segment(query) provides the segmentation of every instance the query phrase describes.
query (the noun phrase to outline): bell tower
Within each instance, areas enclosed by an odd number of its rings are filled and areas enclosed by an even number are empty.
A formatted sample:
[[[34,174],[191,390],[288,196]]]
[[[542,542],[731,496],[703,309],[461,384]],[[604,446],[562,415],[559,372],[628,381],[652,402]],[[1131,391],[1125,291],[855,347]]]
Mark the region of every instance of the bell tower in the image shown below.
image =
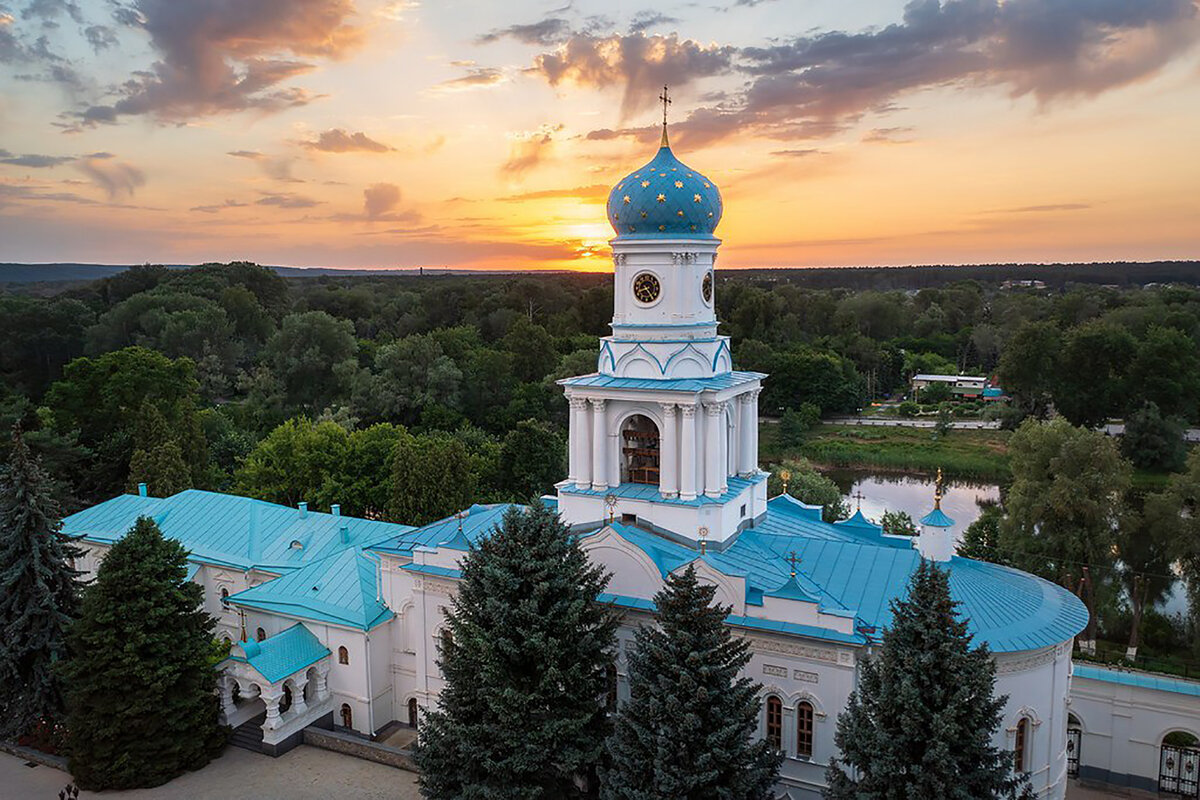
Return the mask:
[[[670,101],[665,86],[662,142],[655,158],[614,185],[606,207],[613,228],[614,298],[612,334],[602,339],[596,373],[561,381],[571,407],[569,479],[558,485],[560,514],[572,525],[624,520],[695,544],[703,539],[718,549],[766,511],[766,476],[758,470],[757,401],[764,374],[733,371],[728,337],[719,335],[715,309],[715,263],[720,241],[714,234],[723,210],[720,192],[712,181],[675,158],[667,138],[666,109]]]

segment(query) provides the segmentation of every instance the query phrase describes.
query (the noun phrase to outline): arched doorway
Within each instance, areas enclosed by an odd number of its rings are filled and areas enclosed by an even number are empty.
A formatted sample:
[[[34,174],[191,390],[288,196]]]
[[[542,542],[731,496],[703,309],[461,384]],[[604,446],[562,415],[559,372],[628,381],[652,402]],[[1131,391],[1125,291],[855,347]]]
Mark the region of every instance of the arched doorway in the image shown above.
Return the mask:
[[[1174,793],[1187,798],[1200,798],[1200,740],[1193,734],[1181,731],[1177,731],[1166,735],[1160,748],[1160,766],[1159,791]]]
[[[1066,748],[1067,770],[1069,777],[1078,777],[1079,773],[1082,738],[1082,729],[1081,724],[1074,714],[1069,714],[1068,718]]]
[[[283,694],[279,704],[279,711],[281,714],[286,712],[291,708],[293,701],[292,691],[289,684],[285,684],[283,690]]]
[[[410,727],[416,728],[418,724],[418,703],[416,698],[410,698],[407,704],[408,719],[408,723]]]
[[[353,728],[352,712],[350,707],[348,704],[342,703],[340,710],[340,715],[342,727],[347,728]]]
[[[660,472],[660,435],[657,425],[650,418],[640,414],[634,414],[625,421],[621,429],[622,456],[621,463],[621,483],[631,483],[658,485]]]

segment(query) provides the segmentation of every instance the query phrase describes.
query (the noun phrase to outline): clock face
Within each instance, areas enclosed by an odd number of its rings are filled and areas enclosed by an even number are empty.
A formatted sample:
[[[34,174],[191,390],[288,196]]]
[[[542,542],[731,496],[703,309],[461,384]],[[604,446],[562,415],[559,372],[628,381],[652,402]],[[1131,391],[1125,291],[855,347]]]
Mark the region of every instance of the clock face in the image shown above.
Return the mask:
[[[713,276],[711,271],[705,274],[702,283],[702,293],[703,297],[706,302],[711,302],[713,291]]]
[[[661,291],[661,286],[657,277],[650,273],[641,273],[634,279],[633,286],[633,292],[637,300],[643,303],[651,303],[658,299]]]

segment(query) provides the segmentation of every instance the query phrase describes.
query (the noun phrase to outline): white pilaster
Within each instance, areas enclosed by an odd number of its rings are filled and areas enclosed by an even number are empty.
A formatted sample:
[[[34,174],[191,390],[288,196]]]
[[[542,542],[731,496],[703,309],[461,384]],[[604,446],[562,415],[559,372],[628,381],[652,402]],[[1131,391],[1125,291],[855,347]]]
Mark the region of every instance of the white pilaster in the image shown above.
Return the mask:
[[[757,439],[756,397],[754,392],[746,392],[740,396],[740,422],[739,426],[741,453],[739,464],[739,472],[743,475],[753,474],[756,469],[755,456],[754,452]]]
[[[750,392],[751,420],[752,420],[748,434],[751,444],[750,469],[752,473],[758,471],[759,467],[759,416],[758,399],[762,389],[756,389]]]
[[[695,454],[696,444],[695,405],[682,405],[680,409],[682,414],[682,430],[679,443],[680,497],[684,500],[692,500],[696,498],[696,467]]]
[[[719,423],[719,432],[718,437],[720,448],[720,490],[723,494],[728,488],[728,478],[730,474],[730,464],[732,460],[730,452],[730,431],[729,420],[732,403],[727,401],[720,404],[722,410],[718,417]]]
[[[570,446],[573,462],[570,478],[580,490],[591,486],[592,467],[592,457],[590,419],[590,405],[586,399],[574,397],[570,399],[571,409],[571,421]]]
[[[706,441],[704,449],[705,473],[705,494],[710,497],[717,497],[722,493],[721,486],[725,470],[722,463],[723,439],[723,403],[704,404],[706,415]]]
[[[270,690],[265,690],[261,693],[261,697],[266,707],[266,718],[263,726],[264,730],[274,730],[280,726],[282,722],[279,705],[283,695],[282,690],[271,686]]]
[[[592,488],[596,490],[608,489],[606,456],[608,452],[608,445],[606,403],[605,399],[591,399],[593,410],[592,441]]]
[[[741,404],[736,397],[729,401],[727,405],[730,425],[729,433],[726,439],[728,449],[727,468],[726,473],[727,477],[732,477],[740,473],[742,419]]]
[[[297,716],[307,712],[308,706],[304,698],[305,689],[309,680],[305,678],[301,677],[293,680],[293,687],[292,691],[293,695],[292,711]]]
[[[673,497],[679,492],[677,474],[679,463],[679,456],[677,451],[676,408],[675,403],[660,403],[663,419],[663,427],[660,433],[660,492],[665,497]]]
[[[579,410],[577,406],[577,399],[573,397],[568,397],[569,410],[568,463],[568,481],[575,483],[578,475],[579,461]]]

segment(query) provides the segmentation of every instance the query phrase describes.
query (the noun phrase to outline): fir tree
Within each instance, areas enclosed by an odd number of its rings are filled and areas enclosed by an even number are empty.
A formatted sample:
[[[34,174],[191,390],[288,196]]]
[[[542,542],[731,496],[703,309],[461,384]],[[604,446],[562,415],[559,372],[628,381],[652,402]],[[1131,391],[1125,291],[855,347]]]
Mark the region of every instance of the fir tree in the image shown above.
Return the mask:
[[[631,699],[621,707],[609,745],[611,767],[602,774],[601,797],[605,800],[657,800],[664,798],[751,800],[769,797],[782,759],[765,740],[754,740],[761,703],[758,694],[761,687],[738,673],[750,659],[746,640],[733,638],[724,621],[731,609],[712,604],[716,587],[699,583],[692,566],[681,574],[669,576],[665,588],[656,595],[659,626],[638,629],[634,647],[628,652]]]
[[[53,498],[53,483],[30,452],[19,427],[13,430],[13,445],[8,465],[0,481],[0,643],[0,738],[15,738],[29,733],[40,725],[49,730],[62,721],[64,705],[60,681],[53,664],[66,655],[66,631],[78,611],[78,573],[71,564],[81,553],[61,531],[59,508]]]
[[[1029,784],[1013,772],[1013,756],[991,744],[1007,698],[994,696],[995,667],[986,645],[972,649],[966,623],[957,618],[956,603],[950,596],[948,575],[930,562],[922,561],[911,581],[907,598],[892,600],[893,624],[884,634],[880,652],[862,663],[860,682],[838,720],[834,741],[842,755],[829,764],[825,797],[831,800],[912,800],[916,798],[941,798],[945,800],[989,800],[1024,796]]]
[[[186,551],[177,541],[166,539],[153,521],[144,517],[110,549],[99,568],[95,583],[84,592],[80,618],[73,627],[69,641],[73,655],[65,670],[69,712],[68,733],[71,772],[80,786],[89,789],[116,789],[157,786],[188,770],[204,766],[224,745],[227,731],[219,725],[215,665],[217,653],[213,637],[214,619],[202,609],[202,587],[186,579]]]
[[[166,419],[154,404],[146,401],[141,408],[135,431],[134,448],[129,467],[129,485],[132,490],[139,483],[146,483],[151,494],[166,497],[193,486],[192,473],[185,460],[179,442],[172,436]]]
[[[538,503],[527,511],[509,510],[500,527],[470,550],[462,563],[462,579],[439,644],[439,664],[446,681],[437,708],[428,712],[422,722],[416,754],[422,793],[428,798],[564,798],[583,795],[578,781],[592,773],[601,757],[609,726],[605,711],[606,669],[613,659],[617,614],[596,600],[608,581],[603,572],[592,564],[555,513]]]

